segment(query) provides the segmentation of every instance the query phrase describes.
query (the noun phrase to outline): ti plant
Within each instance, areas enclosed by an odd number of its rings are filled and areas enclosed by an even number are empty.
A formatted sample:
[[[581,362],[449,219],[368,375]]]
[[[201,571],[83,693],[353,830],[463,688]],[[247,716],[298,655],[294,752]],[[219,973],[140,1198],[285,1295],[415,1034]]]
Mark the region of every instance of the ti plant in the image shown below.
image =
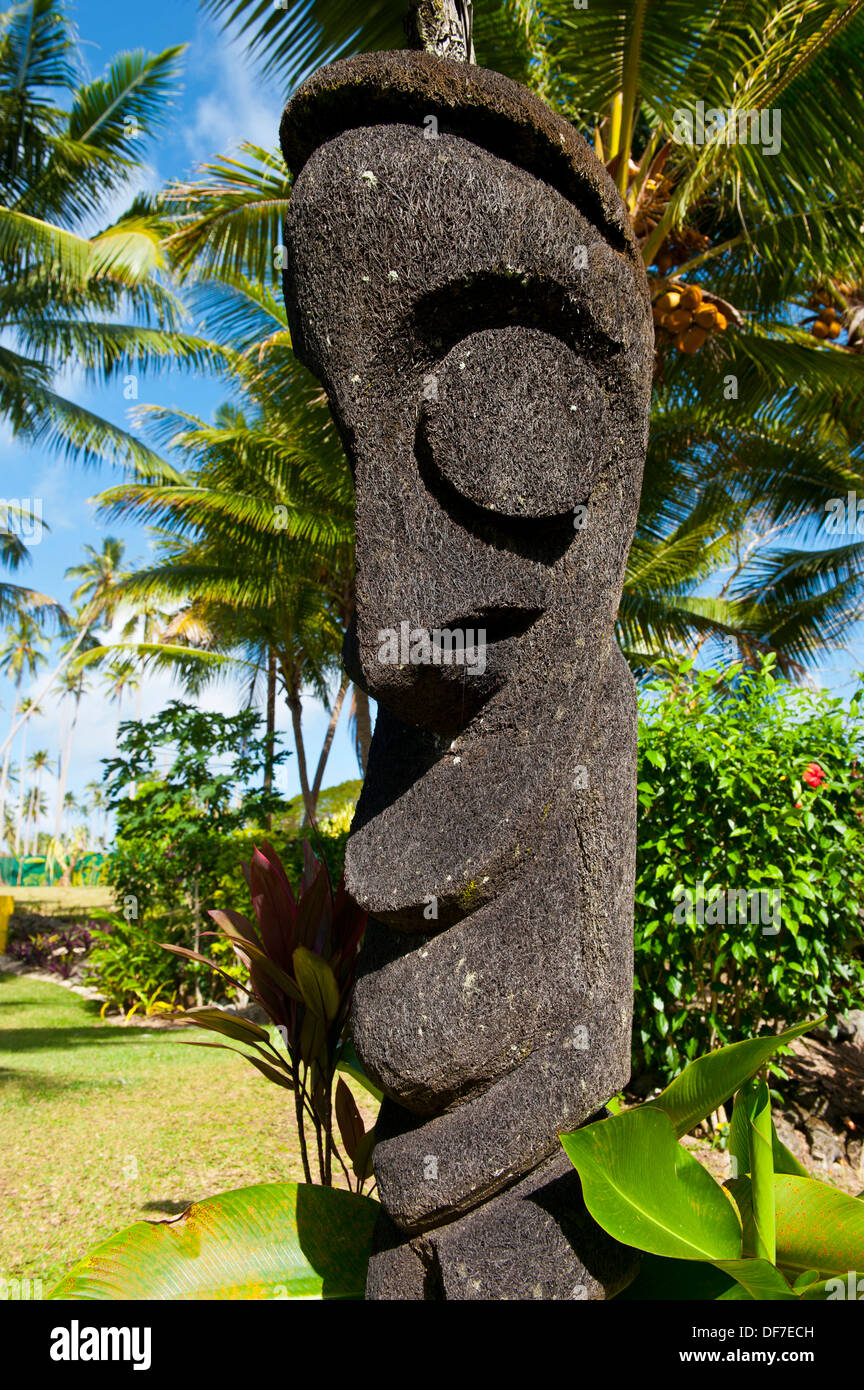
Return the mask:
[[[851,1276],[864,1269],[864,1201],[812,1178],[779,1139],[772,1121],[768,1085],[758,1076],[773,1054],[815,1025],[807,1022],[776,1036],[762,1037],[726,1046],[691,1063],[656,1099],[560,1137],[580,1177],[586,1204],[597,1223],[617,1240],[646,1252],[640,1275],[620,1297],[626,1299],[810,1300],[843,1297]],[[729,1139],[733,1178],[722,1187],[679,1140],[731,1097],[735,1096]]]
[[[282,1042],[278,1047],[269,1029],[216,1006],[185,1010],[182,1019],[250,1048],[251,1052],[223,1043],[197,1043],[189,1045],[224,1047],[241,1054],[270,1081],[293,1093],[300,1148],[306,1182],[313,1183],[313,1165],[320,1185],[333,1186],[334,1160],[341,1166],[350,1186],[359,1193],[370,1176],[374,1129],[367,1131],[352,1093],[336,1070],[341,1068],[359,1080],[379,1099],[354,1062],[347,1034],[357,955],[367,917],[346,892],[343,876],[334,894],[326,866],[304,843],[304,871],[296,898],[277,852],[267,843],[255,849],[250,864],[242,866],[252,897],[254,922],[236,910],[209,912],[215,923],[228,941],[250,981],[242,986],[269,1018]],[[167,950],[196,961],[229,978],[219,965],[193,950],[165,944]],[[334,1139],[334,1116],[354,1179]]]

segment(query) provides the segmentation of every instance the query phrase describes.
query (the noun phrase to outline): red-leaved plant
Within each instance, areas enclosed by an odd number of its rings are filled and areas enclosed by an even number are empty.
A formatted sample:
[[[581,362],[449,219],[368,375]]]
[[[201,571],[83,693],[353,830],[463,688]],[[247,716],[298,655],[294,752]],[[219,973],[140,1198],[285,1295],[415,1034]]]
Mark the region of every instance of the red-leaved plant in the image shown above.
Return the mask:
[[[304,870],[296,898],[276,850],[266,843],[254,849],[252,862],[242,866],[251,894],[255,922],[235,910],[214,910],[209,913],[220,932],[228,940],[250,981],[240,987],[262,1008],[279,1034],[284,1050],[276,1046],[267,1028],[215,1006],[184,1010],[182,1019],[252,1048],[252,1053],[231,1046],[273,1083],[293,1092],[305,1180],[311,1183],[313,1136],[319,1183],[332,1186],[334,1157],[341,1166],[351,1187],[351,1176],[336,1144],[333,1128],[334,1113],[357,1192],[370,1175],[374,1130],[367,1131],[350,1089],[339,1077],[334,1095],[337,1067],[346,1045],[349,1010],[354,985],[357,955],[367,916],[346,892],[343,875],[334,894],[327,868],[304,841]],[[165,943],[165,949],[200,962],[237,984],[220,966],[199,953]],[[221,1043],[198,1043],[202,1046],[227,1047]]]

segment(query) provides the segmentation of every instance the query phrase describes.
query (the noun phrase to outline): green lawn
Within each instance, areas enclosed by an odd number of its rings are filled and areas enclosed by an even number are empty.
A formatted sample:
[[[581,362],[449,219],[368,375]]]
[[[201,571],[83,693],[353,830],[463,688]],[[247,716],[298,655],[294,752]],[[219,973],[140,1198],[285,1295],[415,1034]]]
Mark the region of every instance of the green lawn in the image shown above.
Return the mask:
[[[291,1098],[260,1077],[248,1064],[223,1051],[185,1046],[181,1039],[206,1037],[202,1032],[104,1023],[93,1005],[66,989],[24,976],[0,975],[0,1132],[2,1139],[0,1250],[0,1279],[43,1279],[45,1292],[80,1254],[110,1233],[138,1219],[160,1220],[215,1192],[262,1181],[303,1180],[290,1109]],[[368,1125],[373,1116],[363,1092],[354,1088]]]

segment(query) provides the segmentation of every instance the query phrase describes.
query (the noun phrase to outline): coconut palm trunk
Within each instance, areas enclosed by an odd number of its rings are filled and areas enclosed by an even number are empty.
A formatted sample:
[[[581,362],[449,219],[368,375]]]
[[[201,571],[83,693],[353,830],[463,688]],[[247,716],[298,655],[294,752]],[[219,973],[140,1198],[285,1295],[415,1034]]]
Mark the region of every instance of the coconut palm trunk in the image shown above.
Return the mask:
[[[19,767],[19,783],[14,850],[16,856],[20,856],[22,845],[22,836],[25,807],[24,778],[26,767],[27,733],[27,725],[25,721],[22,728],[22,737]],[[20,874],[18,880],[20,884]]]
[[[343,675],[338,693],[333,705],[325,737],[311,790],[311,798],[314,814],[320,793],[324,772],[349,683],[348,675]]]
[[[368,694],[355,684],[353,688],[352,709],[355,733],[355,749],[362,774],[365,779],[368,762],[371,740],[371,718]]]
[[[61,758],[61,763],[57,797],[57,805],[55,817],[55,839],[60,839],[62,835],[66,788],[71,761],[72,751],[81,698],[80,688],[76,693],[71,717]]]

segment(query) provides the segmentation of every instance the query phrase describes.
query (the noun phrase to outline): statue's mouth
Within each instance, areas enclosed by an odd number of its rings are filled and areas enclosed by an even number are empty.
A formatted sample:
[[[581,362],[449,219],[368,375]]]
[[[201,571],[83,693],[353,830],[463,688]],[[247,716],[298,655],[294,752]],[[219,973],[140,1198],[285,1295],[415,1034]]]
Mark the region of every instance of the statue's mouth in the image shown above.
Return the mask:
[[[409,624],[405,619],[365,634],[361,649],[353,622],[344,641],[343,659],[347,673],[358,685],[404,723],[451,739],[463,731],[507,680],[517,664],[519,644],[543,613],[543,608],[503,605],[457,615],[425,626]]]

